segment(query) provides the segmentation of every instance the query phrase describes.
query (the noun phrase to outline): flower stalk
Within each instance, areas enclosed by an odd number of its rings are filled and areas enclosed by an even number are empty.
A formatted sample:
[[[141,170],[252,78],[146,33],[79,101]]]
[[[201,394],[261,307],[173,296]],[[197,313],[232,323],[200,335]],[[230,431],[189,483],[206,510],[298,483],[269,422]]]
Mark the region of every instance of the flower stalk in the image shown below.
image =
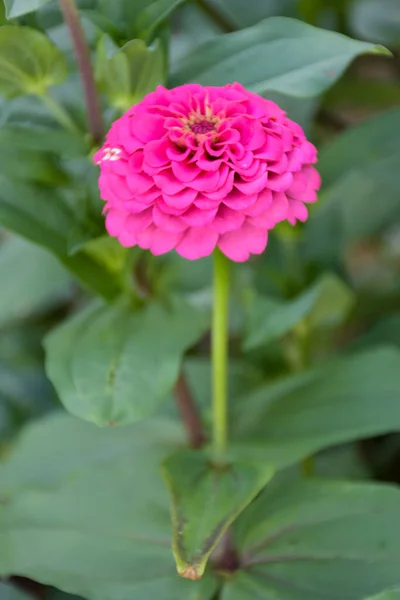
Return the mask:
[[[185,427],[191,448],[200,448],[203,446],[205,439],[203,428],[200,415],[183,372],[181,372],[175,387],[175,397],[178,409],[183,423]]]
[[[89,48],[88,48],[76,5],[74,0],[59,0],[61,10],[65,21],[68,27],[73,43],[76,57],[81,76],[85,98],[88,127],[88,129],[95,143],[99,143],[102,139],[103,135],[103,122],[99,98],[96,87],[94,77]]]
[[[213,442],[214,455],[218,462],[223,462],[226,456],[227,444],[227,412],[228,408],[227,391],[228,338],[228,310],[229,288],[229,261],[223,253],[216,249],[214,253],[214,290],[212,332],[212,368],[213,372],[212,391],[212,408]]]

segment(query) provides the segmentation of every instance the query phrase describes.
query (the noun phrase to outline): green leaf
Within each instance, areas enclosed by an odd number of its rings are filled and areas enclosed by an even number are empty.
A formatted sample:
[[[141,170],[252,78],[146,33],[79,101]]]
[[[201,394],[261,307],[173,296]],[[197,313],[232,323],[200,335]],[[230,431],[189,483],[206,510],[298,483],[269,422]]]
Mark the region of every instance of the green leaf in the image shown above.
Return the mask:
[[[164,474],[171,496],[171,508],[173,528],[173,550],[178,572],[182,577],[196,580],[202,577],[210,554],[217,545],[228,528],[273,476],[273,471],[266,463],[234,463],[219,467],[211,464],[208,458],[199,452],[189,451],[170,457],[164,464]]]
[[[7,149],[11,147],[13,151],[23,149],[24,155],[27,159],[23,161],[23,168],[26,168],[25,163],[29,163],[34,153],[29,151],[53,152],[59,155],[71,158],[88,155],[90,150],[84,137],[66,130],[41,127],[36,124],[33,126],[22,126],[19,124],[8,124],[0,128],[0,149],[4,147],[4,154],[6,154]],[[5,168],[3,173],[8,174]],[[19,161],[19,167],[21,167],[21,161]],[[52,168],[55,166],[53,160]]]
[[[261,2],[258,0],[249,0],[244,3],[243,0],[211,0],[218,8],[234,26],[237,29],[257,24],[264,18],[274,16],[297,16],[298,11],[296,9],[297,0],[264,0]]]
[[[46,366],[48,375],[55,387],[65,407],[73,414],[101,426],[111,424],[126,424],[152,414],[167,397],[178,377],[183,353],[201,337],[208,327],[208,319],[205,315],[181,300],[176,299],[168,308],[155,301],[143,309],[135,312],[126,303],[110,307],[94,306],[73,317],[54,330],[46,339]]]
[[[162,50],[158,42],[148,48],[144,41],[137,39],[129,41],[120,49],[116,48],[108,36],[104,35],[100,40],[97,48],[96,75],[100,88],[105,94],[112,105],[123,111],[140,101],[144,96],[155,89],[157,85],[164,82],[164,58]]]
[[[396,589],[393,590],[384,592],[375,596],[369,598],[366,600],[399,600],[400,598],[400,590],[394,590]]]
[[[11,141],[4,142],[2,138],[3,129],[0,129],[0,174],[23,181],[30,181],[57,184],[66,183],[67,177],[61,168],[59,163],[54,156],[46,152],[40,152],[25,148],[23,150],[23,160],[21,160],[21,148],[18,147]]]
[[[307,255],[317,262],[333,258],[343,251],[342,245],[365,236],[375,234],[393,222],[400,215],[400,203],[398,191],[398,167],[400,156],[395,129],[400,126],[400,111],[397,107],[346,131],[320,151],[318,167],[323,181],[322,207],[313,214],[306,226]]]
[[[400,41],[400,6],[397,0],[357,0],[351,4],[349,18],[351,27],[356,34],[366,39],[391,45],[397,45]]]
[[[42,6],[51,1],[49,0],[3,0],[6,8],[6,13],[7,19],[12,19],[37,10]]]
[[[135,22],[135,29],[142,39],[149,39],[157,27],[168,17],[170,13],[186,0],[151,0],[139,13]]]
[[[272,91],[291,96],[314,96],[321,93],[336,81],[355,57],[366,52],[379,53],[388,53],[384,48],[348,38],[340,34],[316,28],[298,21],[282,17],[273,17],[244,30],[216,38],[199,47],[183,61],[181,67],[172,75],[171,84],[176,85],[191,81],[206,85],[223,85],[237,80],[253,92],[264,94]]]
[[[16,573],[81,596],[101,600],[156,598],[160,600],[211,600],[216,590],[215,580],[210,573],[201,583],[186,582],[177,576],[170,547],[171,529],[167,493],[160,474],[160,462],[183,443],[183,433],[178,425],[168,420],[148,421],[133,427],[101,429],[62,414],[49,417],[30,426],[23,434],[17,446],[0,469],[0,488],[4,502],[0,527],[0,576],[6,576]]]
[[[76,216],[66,204],[61,196],[55,189],[23,184],[0,177],[0,224],[18,234],[52,251],[67,268],[72,272],[86,285],[110,300],[121,292],[120,281],[89,255],[81,251],[73,256],[68,256],[68,235],[77,225],[75,220]]]
[[[2,292],[0,296],[0,326],[4,325],[15,319],[23,318],[47,307],[53,303],[55,298],[65,296],[71,281],[67,273],[51,255],[40,248],[17,238],[13,238],[0,245],[0,280],[7,283],[2,288]]]
[[[236,572],[227,582],[222,594],[222,600],[270,600],[274,599],[307,600],[324,600],[328,597],[337,600],[361,599],[388,587],[398,585],[398,559],[400,551],[400,491],[395,487],[331,481],[310,481],[298,483],[277,478],[259,497],[238,521],[234,533],[234,539],[239,548],[243,569]]]
[[[246,333],[244,344],[247,350],[266,344],[284,335],[301,322],[308,331],[321,327],[337,327],[343,322],[354,302],[354,296],[350,289],[335,275],[327,274],[321,277],[319,281],[308,290],[292,300],[284,302],[258,295],[252,297],[247,308]]]
[[[263,457],[275,468],[283,468],[319,450],[349,441],[394,431],[400,429],[400,405],[396,400],[400,392],[400,381],[398,375],[400,367],[400,352],[393,348],[381,348],[375,350],[333,361],[261,387],[256,391],[235,400],[230,417],[232,435],[240,456]]]
[[[13,26],[5,26],[0,28],[0,93],[9,98],[27,94],[43,94],[49,86],[59,84],[67,77],[67,66],[64,56],[43,33],[27,27]]]

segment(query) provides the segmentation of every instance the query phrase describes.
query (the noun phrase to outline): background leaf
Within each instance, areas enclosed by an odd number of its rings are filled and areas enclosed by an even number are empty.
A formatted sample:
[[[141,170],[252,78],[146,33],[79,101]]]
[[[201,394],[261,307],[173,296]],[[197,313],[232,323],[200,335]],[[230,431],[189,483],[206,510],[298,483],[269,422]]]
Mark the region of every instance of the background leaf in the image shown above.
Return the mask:
[[[310,597],[320,600],[326,599],[328,585],[330,598],[337,600],[361,600],[366,596],[398,583],[398,557],[400,549],[399,509],[400,493],[396,488],[366,484],[354,484],[341,482],[313,481],[298,483],[278,480],[269,485],[252,506],[240,518],[235,529],[235,538],[239,546],[243,569],[238,571],[228,582],[222,594],[222,600],[245,600],[256,597],[265,600],[276,598],[295,600],[305,600]]]
[[[395,129],[400,121],[400,112],[398,108],[386,112],[355,127],[339,136],[320,151],[319,168],[323,182],[322,205],[306,226],[307,234],[307,255],[318,261],[330,260],[339,254],[342,246],[364,236],[376,234],[400,215],[400,201],[397,182],[400,153],[397,145]]]
[[[400,4],[395,0],[356,0],[351,4],[350,15],[350,24],[356,35],[369,40],[393,45],[400,43]]]
[[[0,93],[9,98],[24,94],[43,94],[49,86],[61,83],[67,76],[67,66],[63,55],[50,41],[43,33],[27,27],[11,26],[0,27]]]
[[[122,304],[110,307],[92,307],[68,320],[46,338],[46,367],[49,378],[55,386],[63,404],[72,414],[100,425],[117,424],[126,424],[152,414],[168,396],[178,377],[183,353],[201,337],[208,327],[208,317],[181,300],[176,300],[170,307],[154,302],[142,310],[134,312],[130,306]]]
[[[97,48],[96,77],[100,87],[107,97],[110,103],[121,110],[126,110],[134,104],[138,102],[148,93],[154,90],[156,86],[164,82],[164,64],[165,60],[159,42],[148,48],[142,40],[135,39],[128,42],[120,49],[114,48],[107,36],[102,36]]]
[[[37,186],[29,186],[0,177],[0,223],[5,227],[26,238],[51,250],[71,272],[75,274],[84,284],[90,287],[108,299],[115,297],[121,291],[119,279],[105,270],[101,264],[84,252],[80,252],[71,257],[68,253],[69,235],[77,225],[75,220],[76,216],[56,190]]]
[[[183,442],[180,427],[169,421],[147,422],[135,427],[102,430],[66,415],[56,415],[36,423],[27,430],[14,452],[0,469],[0,488],[7,501],[2,508],[0,566],[0,575],[5,576],[14,573],[53,585],[67,592],[101,600],[121,599],[142,600],[146,596],[163,600],[210,600],[216,591],[212,576],[205,577],[203,582],[195,584],[177,577],[170,549],[170,524],[167,495],[159,470],[160,461]]]
[[[51,1],[49,0],[3,0],[6,8],[6,14],[8,19],[12,19],[34,11]]]
[[[0,281],[7,281],[7,285],[3,286],[0,298],[0,326],[8,324],[13,320],[23,318],[39,310],[42,311],[52,305],[55,298],[67,297],[71,283],[71,279],[61,265],[48,253],[32,244],[17,238],[13,238],[0,245]]]
[[[336,33],[314,28],[299,21],[278,17],[272,17],[242,31],[221,36],[196,49],[172,75],[170,83],[176,85],[191,81],[205,85],[223,85],[237,80],[250,90],[263,95],[270,91],[295,96],[311,96],[319,94],[330,86],[336,80],[355,57],[366,52],[387,52],[382,48],[367,43],[356,41]],[[258,59],[263,55],[263,60]]]
[[[140,37],[144,39],[148,39],[157,27],[159,25],[167,18],[172,11],[186,0],[150,0],[138,15],[135,23],[135,27],[138,32]]]
[[[400,597],[400,590],[390,590],[392,591],[387,591],[377,595],[372,598],[367,599],[369,600],[398,600]]]
[[[325,274],[317,283],[294,299],[285,302],[255,294],[250,300],[247,307],[247,321],[245,326],[247,330],[244,341],[245,349],[252,349],[282,336],[301,322],[308,331],[323,326],[337,327],[343,321],[354,302],[354,298],[352,292],[340,279],[333,275]]]
[[[381,348],[353,356],[349,355],[341,360],[333,361],[266,385],[236,400],[231,415],[231,426],[236,445],[241,453],[246,452],[249,457],[262,457],[277,469],[287,466],[321,449],[352,440],[398,430],[400,426],[400,405],[394,400],[400,392],[400,382],[397,374],[400,367],[400,352],[391,348]]]

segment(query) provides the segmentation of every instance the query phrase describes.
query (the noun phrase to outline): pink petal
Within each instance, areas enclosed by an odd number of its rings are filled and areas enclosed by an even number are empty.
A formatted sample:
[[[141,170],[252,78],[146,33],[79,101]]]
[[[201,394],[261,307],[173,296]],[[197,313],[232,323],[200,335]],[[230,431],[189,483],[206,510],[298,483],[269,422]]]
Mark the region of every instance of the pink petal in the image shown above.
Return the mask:
[[[153,178],[147,175],[139,173],[134,173],[127,176],[126,181],[128,185],[130,192],[130,196],[140,194],[146,192],[152,188],[154,184]]]
[[[153,220],[152,216],[153,208],[149,208],[139,213],[132,214],[127,217],[125,226],[126,230],[130,233],[137,233],[144,230],[151,224]]]
[[[200,168],[195,164],[191,164],[187,162],[172,162],[172,170],[176,178],[180,181],[185,183],[193,181],[197,176],[201,174]]]
[[[154,181],[159,188],[165,193],[169,195],[173,195],[178,193],[185,189],[185,184],[178,180],[177,180],[171,169],[167,169],[154,176]]]
[[[144,154],[145,162],[152,167],[162,167],[168,164],[170,160],[167,155],[167,150],[170,146],[169,141],[164,139],[165,140],[158,140],[152,141],[146,144],[144,148]]]
[[[212,229],[217,233],[221,234],[230,231],[238,229],[241,227],[245,219],[245,215],[237,210],[233,210],[226,205],[222,204],[219,208],[217,213],[211,225]]]
[[[111,236],[118,236],[124,230],[125,226],[125,222],[127,217],[127,213],[111,209],[106,215],[105,224],[106,228],[108,232]]]
[[[268,210],[269,216],[277,223],[282,221],[286,219],[289,211],[289,202],[287,196],[283,193],[273,193],[273,197],[272,202]]]
[[[190,149],[188,148],[182,148],[178,146],[174,145],[173,145],[166,149],[166,151],[167,157],[172,161],[181,161],[186,160],[190,153]]]
[[[273,194],[270,190],[266,188],[259,193],[256,201],[249,207],[245,209],[245,214],[251,217],[256,217],[261,214],[265,212],[272,204]]]
[[[217,213],[218,208],[208,209],[201,209],[196,206],[191,206],[186,212],[182,214],[182,219],[187,225],[196,227],[205,225],[211,223],[214,219]]]
[[[185,258],[191,260],[195,260],[210,255],[213,251],[218,240],[218,234],[216,233],[209,227],[203,226],[205,227],[192,227],[188,229],[183,238],[177,246],[176,251]]]
[[[218,247],[227,257],[236,262],[243,262],[249,259],[250,254],[261,254],[265,249],[267,244],[268,236],[267,230],[257,228],[247,223],[245,223],[239,230],[229,232],[221,236],[218,243]]]
[[[211,199],[205,195],[199,194],[199,195],[194,202],[195,207],[196,206],[200,209],[210,210],[216,208],[220,205],[220,201],[218,200]]]
[[[257,198],[257,193],[247,195],[242,193],[237,189],[234,188],[230,194],[223,200],[224,204],[231,208],[235,210],[241,210],[246,209],[251,206],[256,202]]]
[[[289,199],[289,207],[287,219],[292,225],[296,225],[296,220],[300,220],[301,222],[305,222],[308,217],[308,213],[307,209],[301,201],[297,200]]]
[[[167,214],[162,211],[158,206],[154,206],[152,210],[152,220],[154,220],[154,224],[161,229],[165,231],[175,233],[184,231],[187,227],[187,225],[179,216]]]
[[[283,145],[281,139],[276,136],[269,134],[263,147],[255,151],[254,154],[256,158],[268,160],[280,160],[284,151]]]
[[[234,179],[235,173],[231,171],[227,173],[227,177],[224,184],[215,191],[213,192],[206,192],[203,194],[209,198],[209,199],[214,200],[219,200],[223,201],[233,189]]]
[[[165,193],[162,194],[165,203],[169,206],[176,208],[181,208],[185,209],[189,207],[194,201],[198,195],[197,191],[189,188],[185,188],[180,191],[172,195]]]
[[[124,230],[118,237],[118,240],[123,247],[132,247],[136,245],[137,241],[135,233]]]
[[[176,247],[182,237],[183,233],[176,233],[166,232],[158,228],[153,223],[145,230],[137,235],[137,244],[143,249],[148,249],[155,255],[160,255],[170,251],[171,250]]]
[[[164,125],[164,118],[158,115],[143,113],[132,118],[131,123],[131,130],[135,137],[145,143],[161,139],[166,132]]]
[[[274,191],[281,192],[287,190],[291,186],[293,179],[292,173],[287,172],[281,175],[275,175],[271,174],[269,175],[267,184],[268,188]]]
[[[202,172],[197,178],[190,182],[190,187],[198,191],[205,192],[211,192],[215,190],[218,186],[219,181],[220,177],[220,172]]]
[[[253,195],[258,193],[262,191],[266,187],[267,183],[268,177],[267,173],[265,173],[260,177],[252,181],[247,182],[242,180],[243,181],[235,181],[234,185],[238,190],[244,194]],[[272,187],[268,183],[268,187]]]

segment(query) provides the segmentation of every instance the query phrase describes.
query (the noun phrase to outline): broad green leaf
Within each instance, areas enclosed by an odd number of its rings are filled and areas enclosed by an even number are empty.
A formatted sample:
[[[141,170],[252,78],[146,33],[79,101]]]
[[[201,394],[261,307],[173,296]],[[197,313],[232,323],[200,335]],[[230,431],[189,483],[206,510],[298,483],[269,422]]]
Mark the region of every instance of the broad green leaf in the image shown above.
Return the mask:
[[[159,25],[168,17],[170,13],[186,0],[150,0],[144,8],[139,13],[135,22],[135,29],[142,39],[148,39]]]
[[[275,468],[285,467],[319,450],[353,440],[400,430],[400,403],[395,400],[400,393],[400,381],[398,375],[400,367],[400,352],[393,348],[382,348],[329,362],[296,375],[283,378],[235,400],[231,414],[231,429],[235,445],[243,457],[243,452],[252,457],[263,457]]]
[[[201,337],[208,327],[208,317],[182,300],[175,300],[168,307],[154,301],[141,310],[133,311],[129,305],[121,304],[109,307],[95,306],[73,317],[51,332],[45,343],[47,353],[46,364],[48,376],[54,385],[65,407],[73,414],[101,426],[109,424],[126,424],[150,415],[166,400],[178,377],[183,353]]]
[[[308,233],[309,251],[316,260],[340,252],[340,245],[367,236],[375,234],[393,222],[400,213],[400,205],[397,189],[398,172],[397,167],[400,156],[396,143],[393,129],[400,120],[400,111],[396,109],[379,116],[353,129],[339,137],[321,153],[320,169],[325,183],[324,194],[324,204],[306,226]],[[327,231],[332,227],[332,223],[336,223],[340,233],[330,241]],[[348,150],[357,148],[358,156],[350,155]],[[370,208],[365,211],[366,204]]]
[[[213,466],[208,457],[198,452],[188,451],[169,458],[164,464],[164,474],[171,496],[171,508],[173,528],[173,550],[178,572],[182,577],[197,580],[202,577],[210,554],[217,545],[228,528],[237,517],[256,496],[273,476],[273,470],[265,462],[256,464],[239,462],[220,466]]]
[[[323,261],[339,255],[342,250],[342,245],[359,238],[377,233],[384,227],[392,223],[400,215],[400,201],[398,191],[398,167],[400,156],[395,129],[400,126],[400,111],[397,107],[348,130],[322,149],[320,153],[318,166],[323,182],[322,207],[313,214],[306,226],[307,255],[316,261]]]
[[[39,152],[26,148],[22,150],[10,141],[4,142],[2,138],[2,129],[0,129],[0,174],[23,181],[32,181],[40,183],[55,184],[61,184],[66,183],[67,178],[56,158],[48,152]]]
[[[343,322],[354,302],[354,298],[350,289],[335,275],[328,274],[321,277],[319,281],[308,290],[292,300],[284,302],[258,295],[253,296],[250,300],[247,309],[246,334],[244,344],[248,350],[270,342],[284,335],[300,323],[308,330],[324,327],[336,327]]]
[[[10,584],[11,585],[4,583],[0,583],[0,600],[32,600],[32,596],[22,591],[16,587]]]
[[[4,148],[4,155],[10,147],[17,150],[21,153],[21,149],[23,149],[25,161],[19,161],[19,168],[26,168],[25,163],[30,162],[32,156],[37,156],[37,151],[44,152],[53,152],[59,155],[71,158],[88,155],[90,150],[84,137],[78,134],[68,131],[60,129],[54,129],[37,126],[28,127],[17,124],[8,124],[0,128],[0,149]],[[9,175],[8,171],[4,169],[4,173]]]
[[[370,347],[374,345],[393,344],[400,348],[400,313],[395,313],[377,322],[365,333],[360,336],[351,344],[351,348],[360,349]]]
[[[59,413],[37,422],[25,431],[15,449],[0,469],[0,486],[2,498],[8,499],[2,507],[0,526],[0,575],[5,577],[15,573],[81,596],[98,600],[142,600],[147,597],[162,600],[211,600],[215,593],[215,583],[211,574],[199,583],[184,581],[176,573],[170,546],[171,530],[167,492],[160,473],[160,462],[183,443],[183,433],[178,425],[168,420],[148,421],[133,427],[101,429]]]
[[[115,48],[109,37],[104,35],[100,40],[97,48],[96,75],[100,88],[105,94],[112,105],[123,111],[140,101],[146,94],[155,89],[157,85],[163,83],[164,75],[164,64],[165,60],[159,42],[148,48],[144,41],[137,39],[127,42],[121,49]]]
[[[32,244],[17,238],[13,238],[0,245],[0,281],[5,282],[0,295],[0,326],[6,324],[15,319],[23,318],[51,305],[55,299],[59,299],[66,295],[71,282],[70,278],[66,272],[51,254]]]
[[[63,55],[42,32],[26,27],[14,26],[5,26],[0,28],[0,94],[10,98],[25,94],[43,94],[49,86],[61,83],[67,76],[67,65]]]
[[[51,1],[49,0],[3,0],[6,8],[6,13],[7,19],[12,19],[37,10],[42,6]]]
[[[232,25],[237,29],[257,24],[264,18],[274,16],[287,16],[294,17],[298,16],[297,4],[299,0],[264,0],[261,2],[258,0],[248,0],[244,3],[243,0],[211,0],[211,1]]]
[[[400,6],[397,0],[355,0],[351,5],[349,17],[351,27],[356,34],[362,38],[391,45],[397,45],[400,41]]]
[[[355,57],[366,52],[388,53],[381,47],[348,38],[340,34],[316,28],[295,20],[279,17],[271,17],[252,27],[216,38],[199,47],[183,61],[181,67],[172,75],[171,84],[176,85],[191,81],[206,85],[223,85],[237,80],[252,91],[261,94],[276,92],[293,96],[314,96],[321,93],[336,81]]]
[[[222,593],[222,600],[311,600],[360,600],[381,590],[398,584],[398,559],[400,551],[400,491],[394,487],[370,484],[312,480],[298,483],[278,479],[272,482],[238,521],[234,533],[234,539],[238,546],[243,568],[238,570],[227,582]]]
[[[366,600],[400,600],[400,590],[392,589],[394,590],[387,591],[372,597],[371,597]]]
[[[0,177],[0,224],[18,234],[48,249],[56,255],[62,263],[86,285],[105,297],[111,299],[120,293],[120,281],[89,255],[82,251],[72,256],[68,256],[68,233],[77,226],[76,217],[59,193],[55,189],[23,184]]]

